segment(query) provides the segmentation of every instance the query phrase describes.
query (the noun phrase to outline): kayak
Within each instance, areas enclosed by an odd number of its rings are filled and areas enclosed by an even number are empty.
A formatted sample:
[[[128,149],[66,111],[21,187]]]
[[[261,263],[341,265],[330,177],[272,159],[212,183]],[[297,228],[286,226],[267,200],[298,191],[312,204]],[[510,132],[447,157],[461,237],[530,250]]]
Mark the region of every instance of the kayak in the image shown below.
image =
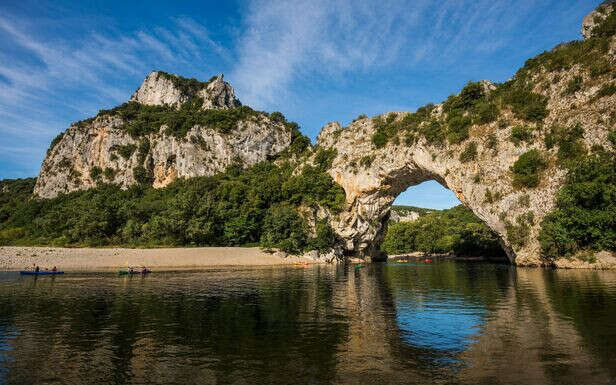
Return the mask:
[[[132,275],[147,274],[151,273],[151,270],[147,270],[144,272],[140,270],[135,270],[131,271],[127,270],[119,270],[118,273],[120,275]]]
[[[60,275],[65,273],[62,271],[41,271],[37,272],[33,271],[20,271],[20,275]]]

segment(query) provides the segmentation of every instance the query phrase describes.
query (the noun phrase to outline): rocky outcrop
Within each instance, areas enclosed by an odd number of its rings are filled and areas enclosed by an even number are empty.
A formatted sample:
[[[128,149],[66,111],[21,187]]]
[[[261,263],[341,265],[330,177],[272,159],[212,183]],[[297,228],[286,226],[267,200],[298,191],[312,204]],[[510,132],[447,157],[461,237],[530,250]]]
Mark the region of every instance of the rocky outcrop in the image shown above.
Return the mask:
[[[167,126],[161,125],[159,131],[136,137],[124,129],[125,119],[111,110],[89,120],[72,124],[52,145],[44,161],[34,191],[36,197],[51,198],[59,194],[94,187],[102,182],[116,184],[125,188],[137,183],[136,172],[146,173],[154,187],[163,187],[178,178],[213,175],[223,171],[232,164],[251,165],[271,158],[286,148],[291,143],[291,130],[283,124],[272,120],[265,114],[256,112],[238,122],[231,132],[222,131],[213,127],[193,125],[182,138],[166,133]],[[200,82],[160,72],[151,72],[131,98],[131,102],[147,105],[179,107],[190,100],[203,100],[202,109],[230,110],[242,106],[234,94],[233,88],[219,76],[208,82]]]
[[[390,213],[390,215],[389,220],[393,222],[411,222],[415,221],[420,218],[420,213],[410,210],[398,210],[392,209]]]
[[[606,0],[595,10],[586,16],[583,20],[581,32],[583,37],[586,39],[592,37],[592,32],[594,28],[602,23],[613,9],[615,3],[616,5],[616,0]]]

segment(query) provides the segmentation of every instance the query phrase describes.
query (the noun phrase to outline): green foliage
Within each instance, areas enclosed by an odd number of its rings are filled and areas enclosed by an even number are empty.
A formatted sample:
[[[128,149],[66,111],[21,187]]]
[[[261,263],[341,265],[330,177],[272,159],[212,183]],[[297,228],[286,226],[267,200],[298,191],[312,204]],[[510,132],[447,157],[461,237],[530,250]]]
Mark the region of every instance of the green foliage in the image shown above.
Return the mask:
[[[593,98],[598,99],[600,98],[614,95],[616,92],[616,84],[614,83],[607,83],[609,84],[604,84],[597,92],[593,97]]]
[[[499,115],[499,110],[495,103],[487,102],[481,102],[476,105],[477,122],[481,124],[487,124],[497,120]]]
[[[90,177],[92,180],[96,180],[99,179],[102,173],[103,172],[101,168],[97,166],[95,166],[91,168],[90,173]]]
[[[354,123],[360,120],[363,120],[368,118],[367,115],[363,114],[361,114],[358,116],[354,119],[353,119],[352,123]]]
[[[586,149],[582,140],[584,132],[582,127],[579,123],[570,127],[552,126],[546,133],[544,139],[546,148],[550,149],[557,145],[558,149],[557,156],[561,165],[568,167],[573,163],[586,154]]]
[[[436,212],[438,210],[433,209],[417,207],[416,206],[404,205],[392,205],[391,210],[396,212],[400,215],[406,215],[410,212],[414,212],[419,214],[419,216],[422,216],[427,214],[430,213]]]
[[[504,253],[498,241],[498,237],[467,208],[462,206],[458,206],[451,209],[439,211],[433,211],[422,216],[417,221],[394,223],[389,224],[381,249],[390,254],[400,254],[418,251],[430,253],[452,253],[458,256],[482,256],[490,258],[504,258]]]
[[[337,154],[337,150],[334,148],[330,148],[326,149],[319,147],[315,155],[315,164],[317,168],[323,171],[330,169],[335,158]]]
[[[378,116],[372,119],[372,121],[375,128],[376,129],[372,137],[372,141],[374,145],[377,149],[384,147],[387,143],[392,135],[395,128],[393,125],[389,124],[382,117]]]
[[[515,76],[520,80],[525,80],[530,73],[538,73],[542,68],[549,72],[554,72],[572,69],[574,65],[578,64],[585,68],[590,69],[592,65],[604,59],[603,55],[608,52],[609,47],[609,43],[608,39],[594,38],[581,41],[577,40],[565,43],[559,45],[549,52],[545,52],[531,59],[527,60],[524,66]]]
[[[450,112],[447,118],[448,129],[447,134],[447,138],[450,144],[456,144],[461,142],[468,138],[469,134],[468,128],[472,123],[471,117],[467,115],[463,115],[463,112],[456,110],[451,112]]]
[[[608,139],[613,147],[616,148],[616,130],[612,130],[608,135]]]
[[[376,156],[374,155],[366,155],[360,159],[360,165],[361,165],[365,168],[369,168],[375,159]]]
[[[590,65],[589,69],[590,77],[594,79],[599,77],[600,76],[608,73],[612,71],[612,66],[609,61],[608,61],[604,58],[600,58]]]
[[[261,236],[261,244],[266,247],[276,247],[290,253],[298,254],[307,246],[308,232],[305,222],[295,209],[289,206],[283,205],[278,205],[272,207],[268,210],[263,223],[263,232]]]
[[[520,215],[516,218],[516,224],[513,224],[506,220],[505,227],[508,241],[514,249],[520,248],[526,245],[530,232],[531,227],[534,223],[534,215],[532,212],[528,212],[528,213]]]
[[[508,139],[512,142],[517,146],[519,146],[521,142],[531,143],[533,138],[533,132],[531,127],[527,126],[518,126],[520,125],[512,127],[510,138]]]
[[[461,91],[459,95],[452,95],[443,103],[443,110],[448,113],[457,110],[467,110],[475,106],[479,101],[485,97],[483,86],[478,82],[469,82]]]
[[[326,220],[316,222],[316,236],[312,242],[311,248],[312,248],[321,252],[325,252],[329,250],[336,241],[336,234]]]
[[[430,117],[434,107],[433,103],[428,105],[421,107],[414,113],[408,113],[398,120],[396,113],[390,113],[385,120],[381,116],[373,118],[373,124],[376,130],[372,138],[373,143],[376,148],[382,148],[391,140],[395,144],[399,143],[398,133],[405,133],[406,141],[406,145],[413,145],[419,137],[424,137],[429,144],[437,145],[443,142],[445,134],[441,123]]]
[[[492,190],[488,189],[485,191],[484,202],[484,203],[488,203],[490,204],[498,201],[502,198],[502,194],[500,191],[492,192]]]
[[[547,98],[544,96],[533,92],[523,87],[517,86],[514,82],[504,83],[497,91],[495,94],[502,98],[502,101],[510,106],[514,115],[520,119],[524,119],[530,121],[543,121],[544,118],[548,116],[549,112],[547,109]]]
[[[560,257],[569,257],[581,251],[587,250],[596,251],[605,250],[616,251],[616,158],[613,153],[598,152],[582,159],[569,171],[566,184],[558,193],[555,210],[544,218],[539,238],[542,248],[543,257],[548,260]]]
[[[582,89],[583,82],[583,78],[580,76],[576,76],[570,80],[567,84],[567,86],[564,92],[565,95],[570,95]]]
[[[466,146],[463,152],[460,154],[459,159],[461,162],[465,163],[475,159],[477,155],[477,145],[475,142],[471,142],[466,145]]]
[[[163,125],[167,126],[165,133],[182,139],[187,133],[193,126],[198,125],[213,129],[222,133],[229,133],[236,129],[239,122],[254,118],[261,114],[246,106],[227,109],[201,109],[203,98],[194,98],[181,105],[179,109],[165,105],[146,105],[135,102],[128,102],[109,110],[101,110],[98,115],[112,115],[121,117],[124,121],[123,125],[119,127],[135,138],[158,132]]]
[[[137,146],[133,144],[127,144],[125,145],[116,145],[111,148],[111,151],[115,151],[116,152],[126,160],[130,159],[132,155],[135,151],[137,148]]]
[[[271,162],[263,162],[246,169],[235,167],[215,176],[179,179],[165,188],[155,189],[147,185],[135,186],[127,190],[111,185],[100,185],[96,188],[62,195],[50,200],[29,199],[34,187],[34,180],[0,181],[0,243],[18,245],[39,245],[94,246],[113,245],[144,246],[215,245],[222,246],[263,244],[282,248],[293,253],[313,246],[325,250],[332,235],[322,224],[317,227],[317,238],[313,239],[307,234],[307,226],[296,210],[299,205],[312,206],[319,204],[334,212],[339,211],[345,203],[344,191],[323,171],[315,167],[308,167],[295,176],[289,166],[279,167]]]
[[[513,185],[516,187],[526,187],[533,188],[538,186],[541,173],[546,166],[546,163],[541,154],[537,149],[533,149],[521,155],[512,167],[513,177]]]
[[[498,140],[495,134],[493,133],[492,133],[488,135],[486,142],[486,147],[496,152],[498,145]]]
[[[108,167],[104,169],[103,174],[106,180],[111,181],[113,180],[115,176],[117,171],[111,168]]]

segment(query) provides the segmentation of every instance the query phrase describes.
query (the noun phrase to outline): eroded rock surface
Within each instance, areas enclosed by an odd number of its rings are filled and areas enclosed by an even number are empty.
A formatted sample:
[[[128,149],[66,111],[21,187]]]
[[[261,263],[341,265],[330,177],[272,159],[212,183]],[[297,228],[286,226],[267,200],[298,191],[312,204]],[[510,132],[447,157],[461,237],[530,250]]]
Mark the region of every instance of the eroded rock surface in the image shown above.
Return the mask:
[[[285,149],[291,143],[291,132],[285,125],[271,120],[266,114],[257,113],[237,123],[237,127],[230,132],[222,132],[212,127],[196,125],[189,129],[185,136],[179,137],[166,133],[166,126],[162,125],[159,131],[138,137],[132,136],[122,127],[125,122],[120,115],[102,114],[91,120],[77,123],[68,128],[51,147],[44,161],[34,191],[38,197],[51,198],[59,194],[94,187],[100,183],[113,183],[126,188],[136,183],[135,170],[142,167],[151,177],[153,187],[163,187],[178,178],[215,175],[233,164],[251,165],[270,158]],[[208,82],[199,82],[159,72],[151,72],[131,98],[131,102],[156,106],[167,105],[176,107],[196,97],[203,101],[202,109],[218,109],[225,110],[242,106],[234,94],[233,88],[219,76]],[[146,143],[148,148],[142,150]]]

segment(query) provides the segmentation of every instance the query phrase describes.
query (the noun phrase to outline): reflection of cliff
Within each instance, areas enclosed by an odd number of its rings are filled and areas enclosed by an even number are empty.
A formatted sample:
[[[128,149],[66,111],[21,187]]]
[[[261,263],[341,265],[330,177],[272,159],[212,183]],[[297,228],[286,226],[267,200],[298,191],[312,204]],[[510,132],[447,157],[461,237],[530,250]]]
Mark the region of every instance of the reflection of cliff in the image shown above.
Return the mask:
[[[592,384],[609,383],[609,377],[604,368],[598,365],[597,359],[584,343],[584,339],[568,317],[555,309],[554,300],[550,295],[550,278],[554,273],[550,271],[518,268],[510,276],[509,285],[483,326],[481,335],[473,346],[460,357],[471,365],[460,372],[461,382],[472,384],[497,382],[516,384]],[[562,272],[557,285],[566,283],[568,272]],[[574,296],[576,292],[572,291],[565,295]]]

